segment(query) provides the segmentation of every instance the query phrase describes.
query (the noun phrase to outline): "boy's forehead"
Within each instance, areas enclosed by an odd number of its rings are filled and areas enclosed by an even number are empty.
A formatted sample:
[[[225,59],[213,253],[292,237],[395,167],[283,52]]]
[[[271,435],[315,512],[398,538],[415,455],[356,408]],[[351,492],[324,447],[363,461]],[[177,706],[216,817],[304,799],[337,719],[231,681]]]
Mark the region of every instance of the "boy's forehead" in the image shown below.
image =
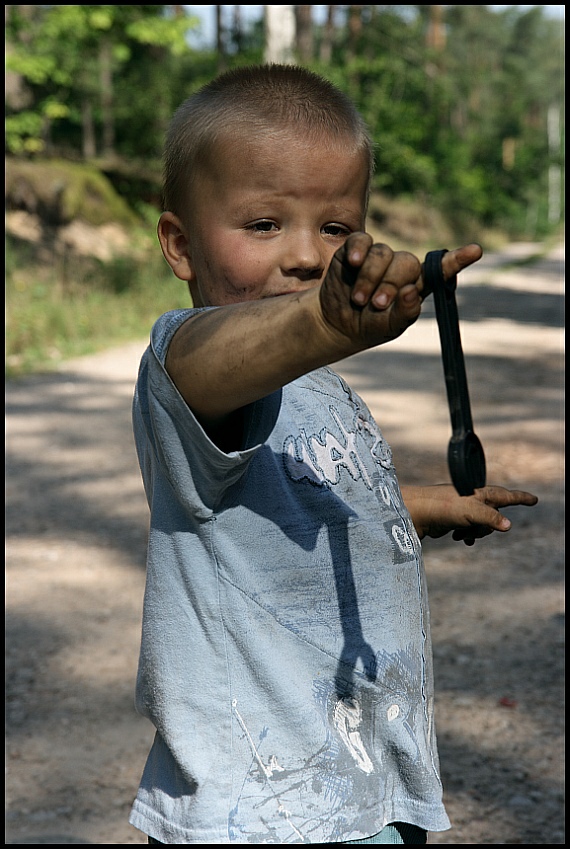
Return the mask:
[[[303,128],[296,128],[276,126],[253,127],[249,125],[228,127],[215,135],[194,162],[191,177],[184,192],[186,199],[184,216],[191,227],[203,205],[226,201],[233,190],[248,194],[275,190],[279,193],[285,185],[291,191],[320,191],[323,196],[358,196],[358,203],[364,215],[367,206],[371,170],[369,149],[356,134],[345,133],[336,135],[329,132],[308,132]]]
[[[281,145],[283,149],[300,147],[315,146],[346,151],[348,157],[355,151],[364,147],[359,136],[355,133],[343,132],[333,132],[324,128],[316,128],[310,125],[299,124],[299,125],[268,123],[261,125],[256,123],[247,122],[233,124],[218,133],[214,145],[223,147],[240,145],[253,147],[257,149],[262,148],[267,145],[277,144]]]
[[[268,126],[262,129],[245,126],[222,132],[211,146],[207,156],[208,161],[207,168],[211,176],[215,176],[215,172],[237,171],[244,161],[257,163],[260,169],[265,164],[278,169],[280,165],[287,166],[298,157],[314,160],[316,170],[323,164],[323,156],[332,155],[341,162],[345,159],[347,166],[357,164],[368,181],[370,169],[369,152],[357,137],[348,133],[334,135],[326,130],[314,131],[303,127],[298,128],[275,126]]]

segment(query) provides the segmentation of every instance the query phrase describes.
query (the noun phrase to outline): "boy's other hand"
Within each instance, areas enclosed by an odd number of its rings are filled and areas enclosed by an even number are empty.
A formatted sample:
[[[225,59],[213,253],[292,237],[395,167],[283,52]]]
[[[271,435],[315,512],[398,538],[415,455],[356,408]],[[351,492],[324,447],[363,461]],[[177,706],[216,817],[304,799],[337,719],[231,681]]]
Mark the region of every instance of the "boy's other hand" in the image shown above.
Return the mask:
[[[500,508],[516,506],[533,506],[539,501],[536,496],[526,491],[510,490],[500,486],[488,486],[478,489],[471,496],[460,496],[452,485],[442,485],[422,487],[414,486],[402,487],[403,497],[420,538],[427,536],[434,538],[439,538],[452,531],[453,540],[463,541],[468,545],[472,545],[476,540],[489,535],[495,531],[506,532],[511,528],[511,521],[500,512]]]

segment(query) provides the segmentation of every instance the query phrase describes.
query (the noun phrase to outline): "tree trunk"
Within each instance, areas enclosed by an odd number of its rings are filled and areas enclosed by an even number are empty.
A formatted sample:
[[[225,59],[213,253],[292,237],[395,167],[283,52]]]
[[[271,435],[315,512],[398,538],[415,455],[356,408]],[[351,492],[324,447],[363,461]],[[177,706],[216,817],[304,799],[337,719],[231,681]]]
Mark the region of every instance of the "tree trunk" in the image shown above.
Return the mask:
[[[92,105],[88,97],[84,96],[81,109],[82,119],[82,150],[83,158],[88,160],[96,157],[96,143]]]
[[[296,30],[294,6],[288,5],[271,5],[264,7],[265,31],[265,41],[264,62],[269,63],[294,63],[294,57]]]
[[[443,22],[443,6],[433,4],[430,8],[430,17],[426,37],[426,43],[427,47],[439,53],[443,51],[446,45],[446,37],[445,28]]]
[[[233,44],[238,54],[241,53],[243,46],[243,31],[242,24],[241,5],[234,5],[233,19],[232,36]]]
[[[101,103],[103,130],[102,143],[102,152],[104,156],[114,156],[115,150],[115,134],[113,108],[112,52],[112,44],[109,38],[103,38],[101,44],[99,56],[100,66],[100,75]]]
[[[312,5],[299,5],[294,7],[296,15],[296,47],[299,60],[303,63],[309,63],[313,57],[313,36]]]
[[[560,117],[561,111],[558,105],[554,104],[549,107],[547,114],[547,125],[548,143],[551,162],[548,173],[548,221],[550,225],[557,225],[561,220],[562,170],[558,160],[561,147],[561,126]]]
[[[218,72],[220,73],[226,70],[227,63],[226,62],[225,37],[222,16],[222,5],[215,5],[216,23],[216,39],[217,61]]]
[[[446,42],[446,35],[443,20],[443,6],[437,6],[433,5],[429,7],[429,20],[426,35],[426,46],[432,54],[432,58],[426,61],[425,71],[428,77],[433,79],[442,73],[442,64]]]
[[[329,63],[332,58],[332,49],[335,29],[334,22],[334,15],[336,6],[329,5],[327,8],[327,19],[322,31],[322,36],[320,48],[320,60],[324,63]]]
[[[348,24],[348,32],[347,59],[353,59],[357,55],[359,38],[362,30],[362,15],[363,5],[352,5],[348,7],[349,11]]]

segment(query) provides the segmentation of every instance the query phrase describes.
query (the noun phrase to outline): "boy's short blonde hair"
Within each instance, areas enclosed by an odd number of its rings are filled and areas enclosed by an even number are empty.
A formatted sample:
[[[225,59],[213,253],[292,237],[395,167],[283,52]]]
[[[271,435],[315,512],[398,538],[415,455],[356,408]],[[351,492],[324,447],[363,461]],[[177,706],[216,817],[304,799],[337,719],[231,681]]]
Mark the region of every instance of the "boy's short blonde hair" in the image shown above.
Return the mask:
[[[294,130],[308,139],[329,138],[333,141],[352,138],[357,149],[361,149],[371,178],[374,160],[372,143],[364,121],[349,98],[330,82],[305,68],[289,65],[261,65],[238,68],[220,75],[185,101],[174,114],[166,138],[164,155],[163,208],[182,217],[187,210],[194,178],[207,163],[217,140],[225,135],[234,134],[236,138],[252,137],[269,129]]]

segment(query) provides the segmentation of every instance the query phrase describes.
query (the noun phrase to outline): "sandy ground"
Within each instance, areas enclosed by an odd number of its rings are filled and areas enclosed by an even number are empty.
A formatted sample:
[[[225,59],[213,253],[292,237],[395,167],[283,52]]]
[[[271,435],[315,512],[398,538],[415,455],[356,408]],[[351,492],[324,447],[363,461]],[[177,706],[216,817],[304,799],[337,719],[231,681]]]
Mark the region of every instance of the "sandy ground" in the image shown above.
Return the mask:
[[[144,579],[147,512],[131,437],[130,403],[143,342],[66,363],[55,373],[30,377],[7,385],[7,843],[141,844],[147,839],[128,824],[128,814],[152,737],[152,727],[135,713],[133,703]],[[534,491],[541,499],[538,507],[512,509],[513,530],[466,547],[447,538],[424,545],[432,611],[436,677],[436,713],[446,800],[453,830],[430,835],[429,843],[564,844],[563,783],[563,253],[557,249],[539,262],[512,269],[509,260],[533,253],[533,245],[516,245],[460,275],[459,306],[475,428],[486,450],[489,481]],[[428,302],[417,325],[396,343],[342,362],[339,369],[369,403],[391,444],[402,482],[447,482],[446,453],[450,427],[433,305]]]

